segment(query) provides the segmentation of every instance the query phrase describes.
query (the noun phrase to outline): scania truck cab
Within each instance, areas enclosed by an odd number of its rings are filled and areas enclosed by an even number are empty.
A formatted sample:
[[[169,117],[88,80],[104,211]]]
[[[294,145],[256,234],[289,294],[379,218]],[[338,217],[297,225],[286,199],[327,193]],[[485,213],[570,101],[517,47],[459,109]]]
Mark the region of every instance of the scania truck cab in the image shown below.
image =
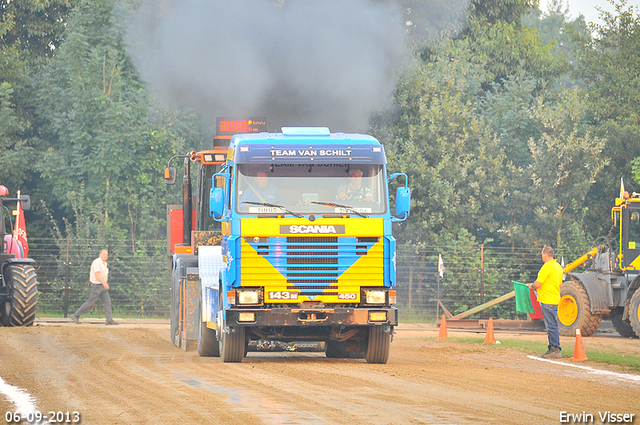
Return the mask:
[[[325,127],[284,127],[280,133],[235,134],[230,141],[226,161],[213,177],[209,204],[211,216],[221,223],[222,237],[221,247],[199,247],[200,264],[219,264],[214,277],[202,280],[202,320],[198,343],[200,355],[221,356],[224,362],[240,362],[245,355],[250,341],[323,341],[327,357],[362,358],[371,363],[386,363],[398,315],[396,307],[396,249],[391,223],[405,220],[409,215],[410,193],[406,174],[387,175],[384,147],[371,135],[332,133]],[[399,177],[395,200],[395,211],[391,213],[389,182]]]

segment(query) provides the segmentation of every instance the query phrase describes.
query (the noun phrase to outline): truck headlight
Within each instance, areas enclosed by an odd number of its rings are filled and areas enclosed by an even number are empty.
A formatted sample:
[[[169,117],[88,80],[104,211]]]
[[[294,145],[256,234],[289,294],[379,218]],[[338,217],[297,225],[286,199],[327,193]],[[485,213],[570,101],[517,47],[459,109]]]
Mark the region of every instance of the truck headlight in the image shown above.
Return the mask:
[[[242,291],[238,291],[238,305],[255,305],[260,304],[260,295],[259,291],[255,290],[246,290]]]
[[[366,304],[385,304],[386,302],[386,291],[376,290],[369,290],[365,292],[365,300]]]

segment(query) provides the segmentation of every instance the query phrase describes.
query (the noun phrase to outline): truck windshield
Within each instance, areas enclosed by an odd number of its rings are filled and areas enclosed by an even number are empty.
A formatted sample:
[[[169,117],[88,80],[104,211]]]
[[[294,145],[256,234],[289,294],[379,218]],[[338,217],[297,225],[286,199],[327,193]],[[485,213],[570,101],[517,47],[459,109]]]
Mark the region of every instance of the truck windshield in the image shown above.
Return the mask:
[[[356,212],[367,214],[380,214],[385,212],[387,195],[382,165],[372,164],[361,165],[343,164],[239,164],[237,168],[237,176],[235,188],[235,204],[237,213],[254,214],[283,214],[283,209],[272,206],[278,205],[298,214],[350,214]],[[353,208],[350,210],[336,206],[322,205],[317,203],[337,204]]]

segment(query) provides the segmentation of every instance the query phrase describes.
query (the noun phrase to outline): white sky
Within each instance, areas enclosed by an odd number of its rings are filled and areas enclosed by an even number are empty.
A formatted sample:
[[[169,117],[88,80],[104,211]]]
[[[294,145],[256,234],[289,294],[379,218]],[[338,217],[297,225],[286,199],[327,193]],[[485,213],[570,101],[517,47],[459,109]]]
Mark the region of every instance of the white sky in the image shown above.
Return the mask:
[[[611,12],[615,12],[615,8],[606,0],[564,0],[564,4],[568,3],[569,9],[569,14],[571,18],[575,18],[579,15],[582,14],[587,22],[596,22],[601,23],[599,20],[599,13],[596,9],[597,6],[604,10]],[[632,5],[634,8],[634,14],[640,14],[640,0],[627,0],[627,6]],[[540,0],[540,6],[543,11],[546,10],[546,4],[552,2],[549,0]]]

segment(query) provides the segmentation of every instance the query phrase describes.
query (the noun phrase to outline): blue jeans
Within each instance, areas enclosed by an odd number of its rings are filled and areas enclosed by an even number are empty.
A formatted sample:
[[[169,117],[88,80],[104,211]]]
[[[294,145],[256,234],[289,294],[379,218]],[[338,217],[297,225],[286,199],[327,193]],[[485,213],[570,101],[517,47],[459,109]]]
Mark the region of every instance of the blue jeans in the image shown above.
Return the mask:
[[[548,346],[549,349],[554,348],[561,349],[560,345],[559,336],[558,320],[557,311],[558,306],[553,304],[546,304],[540,303],[542,314],[546,329],[547,329],[549,345]]]

